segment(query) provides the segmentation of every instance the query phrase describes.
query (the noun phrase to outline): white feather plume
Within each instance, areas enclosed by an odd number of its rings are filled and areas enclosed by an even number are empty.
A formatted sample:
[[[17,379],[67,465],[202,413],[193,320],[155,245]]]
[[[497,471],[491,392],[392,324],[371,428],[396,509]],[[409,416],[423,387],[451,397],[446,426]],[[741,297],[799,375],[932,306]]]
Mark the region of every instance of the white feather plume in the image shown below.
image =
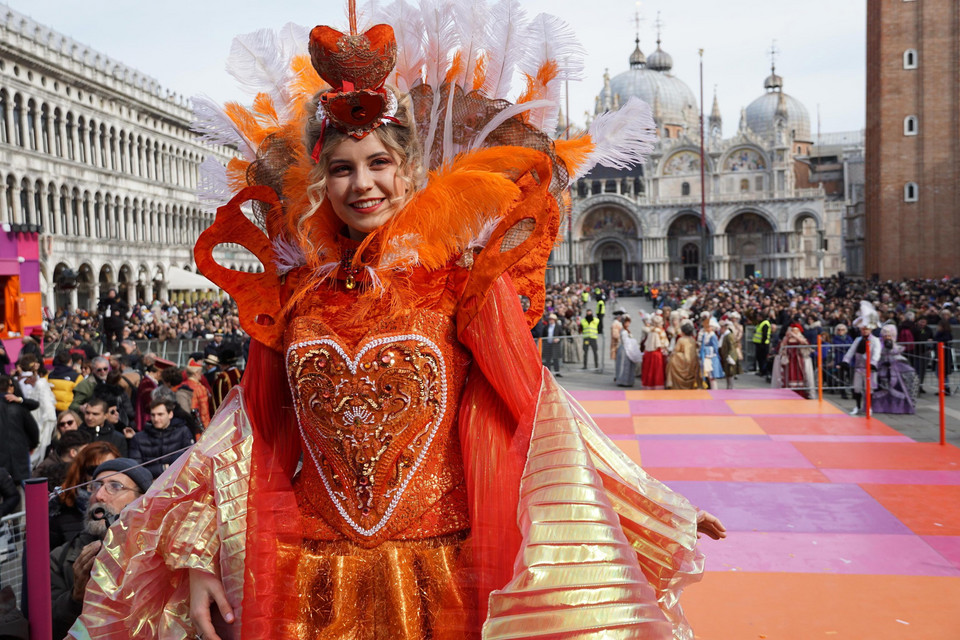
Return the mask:
[[[294,56],[308,55],[309,29],[301,25],[296,24],[292,22],[288,22],[278,31],[278,41],[282,52],[281,55],[287,66]],[[289,66],[284,73],[284,78],[289,81]]]
[[[577,81],[582,79],[586,51],[578,39],[572,27],[557,16],[540,13],[526,27],[524,37],[529,44],[529,48],[524,58],[517,62],[519,70],[531,76],[536,74],[541,65],[549,59],[557,63],[557,81]]]
[[[236,78],[241,87],[253,94],[266,93],[272,97],[282,121],[290,117],[287,112],[291,99],[288,88],[289,74],[289,60],[277,32],[271,29],[262,29],[251,33],[238,36],[234,38],[226,65],[227,71]]]
[[[524,37],[526,22],[525,13],[521,7],[519,0],[500,0],[491,10],[483,48],[489,55],[483,89],[486,96],[492,99],[506,98],[510,90],[511,82],[519,61],[526,57],[529,44]]]
[[[440,114],[443,110],[440,90],[457,44],[457,35],[454,23],[454,16],[451,6],[444,0],[420,0],[425,32],[425,82],[434,89],[428,129],[424,138],[424,150],[428,158],[433,146],[439,123]]]
[[[279,234],[272,240],[273,260],[276,270],[279,275],[283,275],[294,269],[306,264],[306,258],[300,246],[296,243],[290,240],[283,234]]]
[[[419,234],[405,234],[393,239],[386,247],[379,262],[378,268],[383,269],[403,270],[415,266],[419,263],[419,255],[417,247],[422,241]]]
[[[196,96],[192,98],[194,118],[192,129],[199,135],[202,140],[215,144],[220,144],[236,146],[246,160],[252,161],[256,159],[256,153],[253,146],[240,132],[235,125],[216,102],[204,96]]]
[[[571,178],[571,182],[581,177],[598,164],[612,168],[624,168],[643,163],[652,150],[657,137],[656,128],[649,105],[637,98],[633,97],[617,111],[607,112],[597,117],[590,126],[589,134],[595,147],[584,163]]]
[[[466,248],[468,250],[481,249],[485,248],[496,229],[502,220],[502,217],[493,217],[485,223],[478,233],[476,237],[469,242]]]
[[[371,20],[376,23],[389,23],[393,28],[398,47],[397,62],[391,80],[401,92],[407,92],[421,80],[425,61],[423,44],[424,30],[423,18],[419,9],[405,0],[397,0],[386,7],[370,7]]]
[[[207,155],[199,167],[198,195],[203,211],[214,212],[220,207],[227,203],[233,195],[229,187],[225,167],[212,155]]]
[[[489,10],[485,0],[478,1],[472,0],[453,0],[453,8],[458,36],[463,68],[456,82],[468,92],[471,87],[478,57],[481,53],[484,45],[484,37],[489,18]]]

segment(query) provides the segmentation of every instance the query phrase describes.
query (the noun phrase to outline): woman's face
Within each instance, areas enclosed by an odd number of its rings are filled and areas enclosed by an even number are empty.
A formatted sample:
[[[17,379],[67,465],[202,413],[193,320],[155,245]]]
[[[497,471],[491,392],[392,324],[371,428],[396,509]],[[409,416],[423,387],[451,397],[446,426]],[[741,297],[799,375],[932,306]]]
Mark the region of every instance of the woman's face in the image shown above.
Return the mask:
[[[375,133],[358,140],[348,136],[333,152],[330,159],[326,184],[326,193],[338,218],[348,226],[351,238],[358,241],[390,220],[398,211],[406,194],[406,186],[398,172],[398,161],[383,144]]]

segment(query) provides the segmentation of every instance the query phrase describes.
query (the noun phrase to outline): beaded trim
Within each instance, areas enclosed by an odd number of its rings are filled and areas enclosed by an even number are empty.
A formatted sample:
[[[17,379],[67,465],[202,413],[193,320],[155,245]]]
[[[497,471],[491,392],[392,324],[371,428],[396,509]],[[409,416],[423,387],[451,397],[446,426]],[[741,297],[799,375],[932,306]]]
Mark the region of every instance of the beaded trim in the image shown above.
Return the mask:
[[[362,527],[351,518],[323,473],[318,458],[318,453],[307,437],[301,417],[301,404],[298,399],[295,403],[298,425],[303,440],[331,500],[345,522],[360,535],[370,537],[376,534],[387,524],[410,482],[426,456],[446,413],[447,401],[447,382],[446,365],[441,351],[435,343],[426,337],[415,334],[404,334],[377,338],[365,344],[357,353],[356,357],[351,359],[337,341],[326,338],[297,342],[288,347],[286,354],[288,361],[292,352],[298,348],[322,345],[329,345],[341,356],[353,375],[356,375],[359,362],[366,352],[384,344],[412,341],[425,345],[431,349],[439,362],[441,377],[441,395],[438,417],[428,426],[429,432],[426,442],[408,473],[404,478],[392,498],[380,521],[369,529]],[[288,380],[294,399],[299,398],[288,371]]]

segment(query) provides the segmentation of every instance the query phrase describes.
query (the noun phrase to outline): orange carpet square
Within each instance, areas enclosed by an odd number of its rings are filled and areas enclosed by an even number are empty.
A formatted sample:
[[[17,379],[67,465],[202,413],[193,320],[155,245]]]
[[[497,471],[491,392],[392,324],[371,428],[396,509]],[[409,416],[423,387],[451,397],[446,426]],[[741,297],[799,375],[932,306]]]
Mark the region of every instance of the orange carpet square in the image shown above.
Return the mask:
[[[842,417],[805,416],[801,417],[770,417],[758,416],[753,419],[769,435],[832,435],[855,436],[896,436],[901,434],[877,419],[868,420],[864,418]]]
[[[727,405],[737,414],[757,415],[796,414],[831,415],[842,415],[843,411],[828,402],[821,403],[815,400],[791,399],[770,399],[768,400],[726,400]]]
[[[732,435],[764,435],[765,433],[753,418],[748,416],[651,416],[633,416],[634,429],[637,434],[707,434]]]
[[[944,446],[934,443],[847,443],[793,442],[794,447],[816,466],[820,468],[853,469],[895,469],[918,470],[943,470],[960,471],[960,449],[952,446]]]
[[[859,485],[914,532],[919,535],[942,536],[960,536],[960,485],[901,485],[863,484]]]
[[[645,469],[650,475],[663,482],[678,481],[737,482],[788,483],[823,483],[830,481],[819,469],[797,468],[721,468],[699,467],[654,467]]]
[[[625,392],[626,400],[711,400],[713,398],[708,390],[629,390]]]
[[[579,403],[587,412],[593,416],[598,415],[622,415],[626,416],[630,415],[630,411],[629,402],[616,400],[614,401],[583,401]]]

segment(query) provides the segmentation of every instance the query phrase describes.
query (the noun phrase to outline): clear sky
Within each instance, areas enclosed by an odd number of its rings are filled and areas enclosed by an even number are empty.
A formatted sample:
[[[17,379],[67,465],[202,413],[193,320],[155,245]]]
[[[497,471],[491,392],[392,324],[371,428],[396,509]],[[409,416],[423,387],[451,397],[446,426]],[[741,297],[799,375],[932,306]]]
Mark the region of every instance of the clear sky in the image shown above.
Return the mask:
[[[776,40],[778,74],[784,77],[784,90],[805,104],[810,114],[812,131],[816,133],[818,104],[823,132],[863,129],[865,118],[865,0],[644,0],[521,0],[530,17],[544,11],[560,16],[575,28],[587,52],[584,81],[571,85],[570,109],[574,123],[582,123],[584,110],[593,110],[594,98],[601,89],[604,69],[608,67],[612,76],[627,69],[636,29],[634,18],[639,4],[641,49],[648,55],[655,49],[657,16],[660,12],[663,49],[674,58],[674,73],[698,93],[698,48],[704,48],[705,107],[709,113],[714,85],[719,98],[726,136],[735,132],[741,108],[763,93],[763,79],[770,73],[770,45]],[[278,28],[290,21],[310,27],[316,24],[346,25],[344,0],[206,0],[145,2],[132,0],[6,0],[8,6],[96,50],[154,77],[166,88],[189,96],[203,93],[218,100],[247,99],[223,68],[234,35],[267,27]]]

